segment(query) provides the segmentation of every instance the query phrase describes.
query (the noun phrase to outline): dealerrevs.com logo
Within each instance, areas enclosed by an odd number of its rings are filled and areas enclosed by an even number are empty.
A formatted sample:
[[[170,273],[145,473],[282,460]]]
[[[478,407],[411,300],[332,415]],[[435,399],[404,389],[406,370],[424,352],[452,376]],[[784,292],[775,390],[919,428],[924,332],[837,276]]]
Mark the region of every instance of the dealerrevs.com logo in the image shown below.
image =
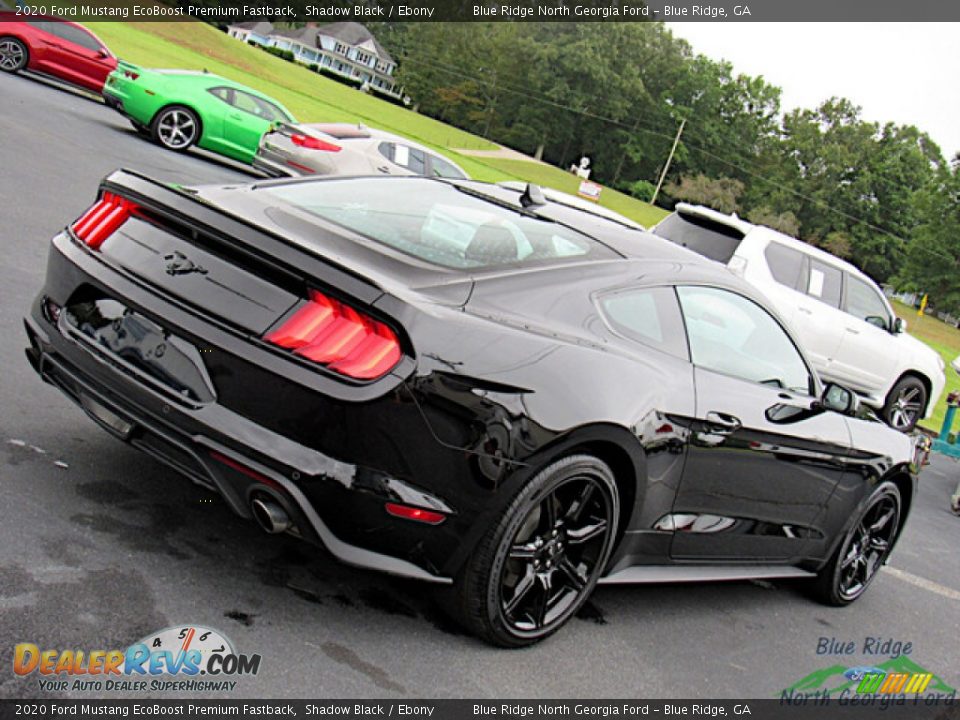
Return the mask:
[[[260,654],[237,654],[232,643],[219,631],[196,625],[170,627],[147,636],[125,649],[42,649],[34,643],[20,643],[15,646],[13,668],[15,674],[22,677],[38,676],[39,689],[45,691],[177,691],[233,691],[237,684],[235,677],[258,674],[261,661]]]

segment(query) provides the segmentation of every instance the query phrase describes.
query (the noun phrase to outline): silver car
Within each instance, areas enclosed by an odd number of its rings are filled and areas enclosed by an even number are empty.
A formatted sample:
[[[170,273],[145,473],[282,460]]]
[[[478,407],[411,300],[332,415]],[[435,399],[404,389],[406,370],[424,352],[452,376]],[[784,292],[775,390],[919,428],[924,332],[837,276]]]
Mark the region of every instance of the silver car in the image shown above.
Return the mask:
[[[319,124],[280,124],[262,137],[259,148],[253,162],[254,167],[268,175],[278,177],[313,175],[418,175],[459,179],[469,179],[467,173],[450,160],[421,145],[400,136],[359,125],[340,123],[323,123]]]

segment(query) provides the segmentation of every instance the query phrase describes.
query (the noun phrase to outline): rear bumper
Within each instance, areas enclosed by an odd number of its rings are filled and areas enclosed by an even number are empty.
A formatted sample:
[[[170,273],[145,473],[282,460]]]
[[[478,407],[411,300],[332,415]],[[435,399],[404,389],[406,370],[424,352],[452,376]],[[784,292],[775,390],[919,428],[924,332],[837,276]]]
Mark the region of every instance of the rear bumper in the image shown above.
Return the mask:
[[[105,87],[102,92],[102,96],[105,104],[112,109],[117,111],[122,114],[126,115],[123,105],[122,99],[117,96],[110,93]]]
[[[62,391],[104,429],[202,485],[218,491],[237,514],[250,519],[250,502],[256,495],[267,495],[283,506],[293,521],[296,535],[323,546],[342,562],[396,575],[438,583],[451,583],[450,558],[459,548],[465,525],[473,523],[436,494],[383,470],[376,452],[370,454],[370,464],[348,462],[260,423],[216,400],[201,407],[181,402],[133,375],[120,361],[81,341],[61,317],[55,323],[43,306],[47,299],[64,306],[75,292],[108,291],[119,300],[159,318],[176,317],[176,309],[158,310],[166,301],[147,292],[95,258],[67,235],[60,235],[51,247],[47,283],[24,322],[28,338],[27,359],[41,377]],[[444,525],[428,526],[391,517],[384,511],[386,502],[412,504],[449,513]],[[123,431],[103,420],[103,411],[123,421]],[[338,419],[342,422],[363,426],[367,416]],[[432,449],[425,446],[425,462],[436,463]],[[278,377],[276,395],[283,395]],[[310,413],[309,397],[302,411]],[[394,397],[383,402],[396,405]]]
[[[295,177],[299,175],[296,171],[282,163],[267,158],[258,151],[252,161],[252,166],[256,169],[271,177],[278,178],[291,177]]]
[[[220,493],[237,514],[250,519],[249,502],[255,494],[267,495],[284,507],[295,525],[292,534],[322,545],[335,557],[344,563],[409,578],[439,583],[451,583],[450,579],[432,573],[408,561],[362,548],[343,541],[330,529],[301,489],[290,477],[302,477],[298,471],[280,472],[203,434],[187,434],[180,428],[176,414],[165,404],[162,409],[163,417],[152,417],[141,407],[136,407],[99,383],[57,353],[49,350],[33,320],[28,318],[25,323],[30,345],[26,352],[28,360],[43,380],[57,387],[104,429],[201,485]],[[92,414],[86,400],[92,400],[129,423],[133,429],[123,436]],[[339,463],[331,458],[323,457],[317,459],[332,466]]]

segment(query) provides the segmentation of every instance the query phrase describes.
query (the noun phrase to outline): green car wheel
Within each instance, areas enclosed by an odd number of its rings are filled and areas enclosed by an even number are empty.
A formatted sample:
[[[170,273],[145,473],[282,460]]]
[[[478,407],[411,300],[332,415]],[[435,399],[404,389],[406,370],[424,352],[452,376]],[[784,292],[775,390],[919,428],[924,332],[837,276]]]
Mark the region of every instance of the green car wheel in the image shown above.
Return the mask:
[[[195,113],[187,108],[180,106],[172,106],[163,109],[156,115],[151,125],[151,132],[153,139],[165,148],[175,151],[184,151],[195,144],[201,133],[200,122]]]

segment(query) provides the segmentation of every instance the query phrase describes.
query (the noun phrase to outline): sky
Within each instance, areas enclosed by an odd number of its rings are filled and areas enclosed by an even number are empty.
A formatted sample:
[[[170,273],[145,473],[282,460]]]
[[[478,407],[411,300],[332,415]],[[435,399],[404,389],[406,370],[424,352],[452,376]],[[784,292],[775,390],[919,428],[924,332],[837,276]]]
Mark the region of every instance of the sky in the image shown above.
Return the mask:
[[[758,75],[782,89],[781,106],[785,112],[797,107],[813,108],[832,95],[846,97],[862,108],[862,117],[869,121],[911,124],[928,133],[949,161],[960,148],[960,23],[778,23],[722,22],[705,23],[669,22],[672,33],[689,41],[696,53],[732,62],[735,72]]]

